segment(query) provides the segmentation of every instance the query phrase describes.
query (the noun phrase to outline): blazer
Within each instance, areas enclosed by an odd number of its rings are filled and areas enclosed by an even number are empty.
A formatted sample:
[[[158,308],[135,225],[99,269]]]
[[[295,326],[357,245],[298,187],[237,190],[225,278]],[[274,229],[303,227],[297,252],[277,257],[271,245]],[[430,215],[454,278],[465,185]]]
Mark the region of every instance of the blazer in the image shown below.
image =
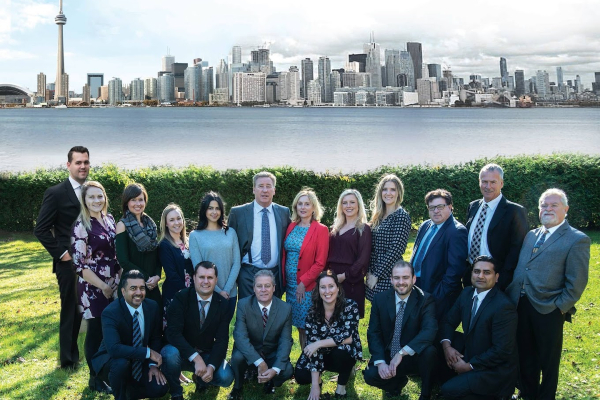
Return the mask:
[[[56,272],[56,266],[64,252],[70,250],[71,231],[72,227],[80,212],[80,202],[68,178],[66,180],[46,190],[44,196],[34,231],[35,235],[48,252],[53,257],[53,272]]]
[[[421,265],[421,275],[417,280],[417,286],[434,297],[438,319],[451,307],[458,297],[462,288],[461,280],[465,272],[465,260],[468,256],[468,230],[451,215],[443,224],[431,241]],[[411,259],[412,264],[427,230],[434,224],[431,220],[426,220],[419,228]]]
[[[142,308],[144,316],[144,324],[143,347],[132,347],[133,333],[133,319],[124,298],[119,298],[118,300],[111,303],[105,308],[102,314],[102,329],[103,339],[99,349],[92,359],[92,365],[96,373],[100,373],[103,366],[111,359],[145,360],[149,363],[150,359],[146,359],[147,351],[147,347],[159,353],[162,347],[162,320],[158,304],[154,301],[146,298],[142,303]]]
[[[519,258],[513,281],[506,291],[514,304],[518,304],[522,285],[530,302],[537,311],[542,314],[549,314],[557,308],[567,315],[566,319],[570,322],[570,316],[576,312],[574,305],[580,298],[587,284],[588,279],[591,241],[589,237],[578,230],[573,228],[565,221],[543,244],[536,253],[531,254],[541,228],[530,231],[526,237]]]
[[[206,364],[210,364],[217,368],[221,366],[226,356],[229,338],[229,320],[227,316],[228,301],[217,293],[213,293],[212,300],[204,324],[200,328],[200,312],[195,287],[191,286],[178,292],[175,296],[167,311],[168,321],[166,332],[167,341],[178,349],[182,358],[187,359],[196,352],[201,353],[210,353],[208,359],[204,360]]]
[[[408,299],[405,309],[402,324],[402,332],[400,341],[401,347],[408,346],[418,354],[434,343],[438,328],[435,312],[435,304],[431,295],[414,286]],[[394,289],[389,289],[376,295],[373,299],[370,318],[367,334],[368,343],[372,362],[379,360],[390,361],[391,344],[394,333],[396,313],[396,298]]]
[[[255,295],[240,299],[237,306],[235,326],[233,334],[234,340],[234,348],[241,352],[248,364],[252,363],[271,354],[276,354],[276,359],[272,366],[284,371],[290,360],[290,353],[293,342],[291,334],[292,328],[291,306],[277,297],[273,297],[266,327],[263,327],[262,313]]]
[[[487,233],[487,242],[491,254],[499,263],[500,267],[498,272],[500,289],[504,290],[512,280],[514,270],[517,264],[520,250],[529,227],[527,219],[527,212],[525,208],[519,204],[508,201],[505,196],[502,196],[491,220]],[[478,210],[483,203],[483,198],[470,203],[468,208],[466,228],[468,233],[475,217]]]
[[[158,250],[160,261],[164,270],[166,278],[162,286],[162,295],[164,300],[171,300],[179,290],[186,288],[186,282],[185,273],[187,272],[190,278],[193,279],[194,271],[192,264],[191,257],[185,258],[182,253],[181,249],[172,245],[167,239],[160,242]]]
[[[325,267],[327,262],[329,246],[329,231],[326,226],[313,219],[304,239],[300,251],[297,269],[297,283],[303,282],[306,291],[311,291],[316,285],[316,279]],[[284,288],[286,283],[285,276],[285,270],[286,254],[285,249],[282,249],[282,259],[281,263],[282,267],[281,272]],[[298,224],[293,221],[288,227],[285,237],[285,239]]]
[[[469,324],[469,329],[463,334],[464,344],[464,350],[453,342],[453,346],[464,355],[464,361],[472,365],[473,371],[466,372],[470,389],[474,394],[487,395],[510,396],[514,391],[518,370],[518,356],[516,344],[517,318],[516,308],[505,294],[495,285],[480,305],[474,318],[469,322],[473,300],[474,287],[468,287],[463,290],[458,300],[446,315],[440,329],[440,338],[453,340],[455,330],[461,322],[465,328]]]

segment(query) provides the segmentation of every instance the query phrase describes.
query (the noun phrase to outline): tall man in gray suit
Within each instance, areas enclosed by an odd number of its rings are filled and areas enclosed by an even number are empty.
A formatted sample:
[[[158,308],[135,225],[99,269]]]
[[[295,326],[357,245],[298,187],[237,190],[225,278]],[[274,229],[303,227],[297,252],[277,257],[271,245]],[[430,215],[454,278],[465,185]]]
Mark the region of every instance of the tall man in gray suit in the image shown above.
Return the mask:
[[[272,394],[275,387],[279,387],[293,375],[293,369],[289,358],[293,342],[291,334],[292,329],[291,306],[273,295],[275,291],[275,278],[271,271],[261,270],[254,275],[254,295],[242,299],[238,304],[236,321],[233,335],[235,340],[231,363],[235,378],[235,383],[228,399],[235,400],[241,399],[244,373],[251,363],[258,368],[258,383],[264,383],[264,394]]]
[[[253,295],[253,282],[255,273],[262,269],[270,270],[274,274],[276,281],[276,296],[281,297],[283,291],[281,275],[279,270],[281,263],[281,252],[286,230],[290,222],[290,214],[289,209],[272,202],[276,185],[276,178],[271,172],[262,171],[253,176],[253,192],[255,197],[254,201],[231,209],[227,224],[237,232],[242,260],[242,264],[238,278],[238,300]]]
[[[523,243],[513,281],[508,287],[506,291],[513,302],[518,305],[518,322],[517,339],[520,362],[520,376],[519,381],[520,397],[524,399],[555,399],[559,375],[559,367],[562,349],[564,320],[571,322],[571,317],[576,311],[574,305],[580,298],[587,284],[590,255],[590,238],[581,232],[571,227],[565,219],[569,208],[566,194],[562,190],[553,188],[545,191],[539,198],[539,215],[542,226],[528,233]],[[540,385],[540,372],[543,379]]]

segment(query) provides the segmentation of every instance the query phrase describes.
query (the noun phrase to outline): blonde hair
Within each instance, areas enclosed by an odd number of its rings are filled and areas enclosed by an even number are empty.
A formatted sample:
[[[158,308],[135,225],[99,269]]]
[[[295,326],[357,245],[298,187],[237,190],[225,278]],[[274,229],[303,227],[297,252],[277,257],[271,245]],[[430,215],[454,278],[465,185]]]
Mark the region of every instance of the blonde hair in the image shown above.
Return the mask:
[[[165,208],[162,213],[160,221],[160,235],[159,242],[165,240],[172,244],[175,247],[179,247],[175,242],[173,238],[170,233],[166,224],[167,215],[172,211],[176,211],[180,214],[182,219],[183,225],[182,231],[180,233],[180,237],[184,244],[187,249],[188,245],[188,240],[186,232],[186,227],[184,215],[182,210],[177,204],[173,203],[169,203]]]
[[[95,181],[87,181],[81,186],[80,213],[77,219],[81,220],[85,228],[89,232],[91,229],[91,216],[88,208],[85,201],[86,195],[89,188],[97,188],[101,190],[103,194],[105,200],[104,205],[101,212],[103,215],[107,215],[108,204],[108,200],[105,189],[99,182]]]
[[[364,226],[367,222],[367,218],[363,200],[361,194],[355,189],[345,189],[341,194],[338,199],[334,222],[332,226],[332,235],[336,235],[339,231],[346,223],[346,216],[343,211],[343,207],[342,204],[343,198],[349,195],[353,195],[357,200],[358,206],[358,210],[357,219],[355,224],[355,228],[361,236],[363,231]]]
[[[293,201],[292,206],[292,215],[291,220],[296,223],[300,221],[300,218],[297,212],[297,206],[299,199],[303,196],[307,196],[313,208],[313,213],[311,221],[313,220],[320,221],[321,217],[323,216],[324,210],[316,194],[312,188],[305,187],[296,195]]]
[[[395,184],[398,195],[395,205],[396,209],[399,208],[403,200],[404,188],[402,181],[394,174],[387,174],[382,177],[377,185],[375,192],[375,195],[370,204],[371,216],[371,224],[373,228],[379,225],[383,219],[385,212],[385,204],[382,197],[383,188],[386,183],[391,181]]]

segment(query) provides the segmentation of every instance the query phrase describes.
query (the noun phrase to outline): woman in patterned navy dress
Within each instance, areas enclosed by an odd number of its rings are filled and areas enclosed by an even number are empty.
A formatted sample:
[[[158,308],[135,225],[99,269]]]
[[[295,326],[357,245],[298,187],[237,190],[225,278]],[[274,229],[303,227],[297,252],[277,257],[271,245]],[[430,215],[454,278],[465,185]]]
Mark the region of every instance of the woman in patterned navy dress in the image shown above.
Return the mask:
[[[292,324],[298,328],[300,345],[303,349],[307,340],[304,328],[306,316],[311,305],[311,292],[315,286],[315,280],[326,265],[329,245],[329,232],[326,226],[319,222],[323,214],[323,209],[314,191],[307,188],[300,191],[295,197],[292,207],[292,223],[288,226],[282,253],[282,271],[283,281],[286,288],[286,301],[292,305]]]
[[[406,248],[411,227],[411,220],[409,214],[400,206],[403,200],[404,188],[400,179],[393,174],[383,176],[377,186],[375,196],[371,203],[371,217],[372,243],[371,256],[366,283],[367,287],[366,296],[368,300],[372,301],[375,294],[379,293],[391,288],[391,273],[393,265],[402,258]]]
[[[97,378],[91,363],[92,356],[99,350],[102,339],[101,313],[112,302],[114,293],[117,288],[121,269],[117,261],[115,246],[115,221],[111,214],[107,214],[108,202],[104,188],[98,181],[88,181],[82,185],[81,194],[81,209],[80,214],[72,229],[71,246],[73,265],[78,275],[78,301],[83,317],[87,322],[87,332],[84,346],[84,350],[90,373],[89,386],[91,390],[107,393],[108,387],[101,379]]]

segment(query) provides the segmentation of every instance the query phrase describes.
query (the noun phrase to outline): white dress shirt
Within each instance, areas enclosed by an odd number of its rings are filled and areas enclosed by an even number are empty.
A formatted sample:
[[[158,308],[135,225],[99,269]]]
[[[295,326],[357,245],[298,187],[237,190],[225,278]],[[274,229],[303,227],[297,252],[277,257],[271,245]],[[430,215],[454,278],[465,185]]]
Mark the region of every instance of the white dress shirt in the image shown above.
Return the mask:
[[[395,295],[396,309],[396,316],[400,308],[400,304],[401,302],[405,302],[405,313],[406,311],[406,305],[410,296],[410,292],[409,294],[405,299],[401,299],[401,298],[396,291]],[[416,353],[415,352],[410,346],[406,345],[399,351],[406,353],[403,355],[406,356],[412,356]],[[381,363],[385,362],[385,360],[378,360],[374,361],[374,363],[375,367],[376,366]]]
[[[545,241],[547,241],[554,232],[565,223],[566,219],[559,224],[551,228],[545,228],[549,231],[548,232],[546,235]],[[538,235],[538,240],[539,238],[539,233]]]
[[[137,309],[133,307],[128,303],[125,300],[125,303],[132,317],[134,316],[135,311],[138,311],[138,315],[137,319],[140,327],[142,342],[144,338],[145,326],[145,321],[143,309],[141,303],[140,305]],[[146,358],[150,358],[150,349],[151,348],[147,347],[147,351]],[[152,364],[150,365],[154,365],[156,364]]]
[[[485,203],[488,205],[488,209],[486,213],[486,217],[482,233],[479,255],[485,255],[492,256],[490,252],[487,240],[487,232],[495,211],[503,195],[501,193],[497,198],[487,203],[484,200],[481,205],[477,211],[470,226],[468,240],[468,248],[470,253],[472,238],[482,209]],[[469,259],[470,263],[474,260]]]
[[[268,264],[266,266],[262,261],[261,257],[262,241],[262,229],[263,207],[259,205],[256,201],[253,201],[253,213],[254,217],[253,234],[251,249],[252,260],[248,261],[248,254],[244,255],[242,262],[251,264],[259,268],[272,268],[279,265],[279,254],[276,222],[272,202],[268,207],[267,206],[270,232],[270,238],[271,258]]]

